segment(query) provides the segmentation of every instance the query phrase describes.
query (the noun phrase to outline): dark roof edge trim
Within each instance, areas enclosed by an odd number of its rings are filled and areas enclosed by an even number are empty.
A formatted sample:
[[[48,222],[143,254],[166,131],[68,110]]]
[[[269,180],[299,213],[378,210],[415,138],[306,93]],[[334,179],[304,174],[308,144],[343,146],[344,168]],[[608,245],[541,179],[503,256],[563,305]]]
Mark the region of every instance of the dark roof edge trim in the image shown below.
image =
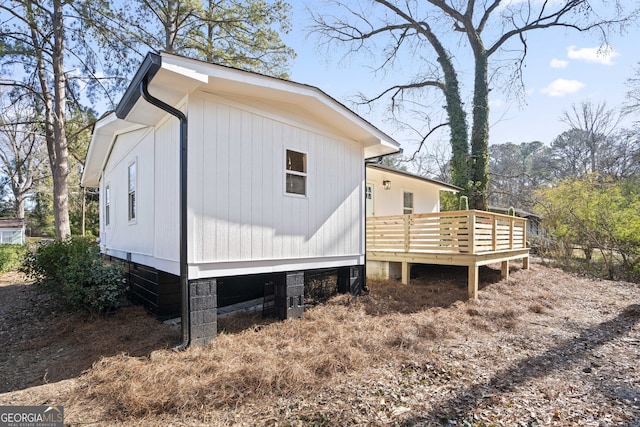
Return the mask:
[[[454,185],[430,178],[414,174],[409,172],[403,171],[386,166],[372,163],[368,163],[367,166],[386,171],[411,178],[417,179],[447,187],[453,190],[459,191],[463,191],[464,189],[460,187]]]
[[[125,119],[140,97],[140,93],[139,89],[141,81],[145,78],[149,83],[161,67],[162,63],[162,57],[156,53],[148,52],[145,58],[115,110],[116,116],[120,119]]]

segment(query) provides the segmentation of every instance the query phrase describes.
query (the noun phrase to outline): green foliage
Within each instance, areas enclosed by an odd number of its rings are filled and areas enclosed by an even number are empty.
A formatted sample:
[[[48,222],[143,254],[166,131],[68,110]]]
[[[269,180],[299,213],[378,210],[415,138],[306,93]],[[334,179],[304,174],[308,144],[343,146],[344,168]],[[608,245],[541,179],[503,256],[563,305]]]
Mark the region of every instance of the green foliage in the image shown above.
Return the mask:
[[[0,273],[2,273],[13,270],[19,267],[26,253],[26,245],[5,244],[0,246]]]
[[[459,210],[469,210],[469,206],[468,197],[463,195],[463,196],[460,197],[459,202]]]
[[[454,211],[458,209],[459,203],[457,195],[451,192],[441,191],[440,194],[440,210],[443,212],[450,211]]]
[[[35,252],[28,255],[25,259],[21,271],[34,280],[37,286],[60,297],[68,309],[75,311],[87,311],[93,313],[105,313],[117,308],[121,299],[124,295],[125,289],[121,266],[114,264],[104,266],[98,245],[87,238],[72,238],[64,240],[59,240],[39,246]]]
[[[508,208],[508,215],[511,216],[515,216],[515,208],[512,206]]]
[[[55,233],[53,207],[53,197],[50,188],[53,185],[49,177],[42,187],[37,190],[34,194],[35,205],[31,210],[27,211],[25,219],[27,232],[28,236],[49,237],[54,237]]]
[[[538,201],[536,208],[544,217],[544,223],[551,232],[557,251],[556,255],[565,261],[573,261],[575,248],[582,249],[584,256],[584,266],[594,273],[603,267],[607,277],[612,279],[620,277],[632,280],[640,278],[640,210],[640,193],[637,180],[615,181],[600,178],[590,174],[587,178],[563,181],[556,187],[538,191],[536,194]],[[599,256],[593,257],[594,252]]]

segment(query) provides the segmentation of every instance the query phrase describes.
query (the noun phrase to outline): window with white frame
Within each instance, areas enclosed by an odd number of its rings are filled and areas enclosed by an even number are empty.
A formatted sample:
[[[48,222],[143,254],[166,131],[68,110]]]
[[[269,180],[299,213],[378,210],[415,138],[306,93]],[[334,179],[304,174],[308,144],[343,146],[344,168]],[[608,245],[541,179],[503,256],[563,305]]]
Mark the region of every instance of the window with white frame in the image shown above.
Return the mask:
[[[414,208],[413,197],[413,193],[411,192],[403,192],[403,214],[413,214]]]
[[[110,208],[111,200],[110,185],[106,185],[105,190],[105,197],[104,216],[104,220],[105,226],[109,226],[110,224]]]
[[[307,195],[307,154],[287,149],[285,161],[286,169],[285,173],[286,175],[285,183],[286,189],[286,193],[305,196]]]
[[[12,244],[15,232],[13,231],[1,231],[0,234],[0,243],[5,244]]]
[[[135,161],[129,165],[128,170],[128,218],[131,222],[136,219],[137,210],[136,195],[136,179],[137,175],[136,168],[136,163]]]

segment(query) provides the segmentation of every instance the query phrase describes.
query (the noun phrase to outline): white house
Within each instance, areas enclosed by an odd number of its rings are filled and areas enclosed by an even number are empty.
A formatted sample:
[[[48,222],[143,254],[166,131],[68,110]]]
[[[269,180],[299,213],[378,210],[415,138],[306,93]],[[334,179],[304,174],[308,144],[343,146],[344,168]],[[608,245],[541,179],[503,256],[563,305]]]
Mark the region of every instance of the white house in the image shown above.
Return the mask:
[[[457,192],[462,189],[453,185],[374,163],[367,163],[366,192],[366,216],[380,216],[399,215],[411,213],[427,213],[440,212],[440,191]]]
[[[365,160],[399,151],[399,143],[315,87],[163,53],[148,54],[114,113],[103,116],[95,125],[82,178],[82,185],[100,188],[100,242],[103,253],[127,262],[131,272],[131,284],[139,299],[160,310],[180,304],[183,345],[206,343],[216,332],[216,279],[270,273],[276,278],[276,303],[295,314],[302,302],[303,271],[337,267],[339,276],[348,286],[362,279],[365,260]]]
[[[25,230],[24,219],[16,218],[0,218],[0,244],[25,244]]]
[[[440,191],[457,192],[463,189],[453,185],[374,163],[368,163],[366,169],[367,173],[366,182],[366,216],[385,216],[409,214],[420,214],[440,212]],[[375,279],[400,278],[402,275],[400,263],[384,261],[370,260],[366,264],[366,276]]]

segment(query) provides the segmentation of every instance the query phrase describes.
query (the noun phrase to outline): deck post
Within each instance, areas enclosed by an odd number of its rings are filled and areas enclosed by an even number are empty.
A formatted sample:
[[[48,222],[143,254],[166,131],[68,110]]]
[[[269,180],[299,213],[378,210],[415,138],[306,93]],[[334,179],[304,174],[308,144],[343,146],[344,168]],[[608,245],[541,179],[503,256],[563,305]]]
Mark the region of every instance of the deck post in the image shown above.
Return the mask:
[[[467,217],[469,233],[468,234],[468,252],[475,255],[475,243],[476,237],[475,239],[476,219],[476,213],[474,210],[470,210]]]
[[[515,223],[514,219],[510,219],[509,236],[509,249],[514,249],[514,229]]]
[[[523,265],[522,268],[526,270],[530,269],[529,268],[529,257],[527,256],[525,257],[523,257],[522,260]]]
[[[493,219],[492,240],[492,251],[496,251],[497,250],[497,246],[498,236],[497,237],[498,231],[498,217],[495,215],[493,215]]]
[[[468,266],[468,291],[469,299],[476,300],[478,295],[478,282],[479,268],[476,264]]]
[[[406,285],[409,284],[410,279],[411,263],[404,261],[402,263],[402,271],[401,280],[402,284]]]
[[[501,278],[504,279],[509,279],[509,261],[507,260],[501,262]]]

